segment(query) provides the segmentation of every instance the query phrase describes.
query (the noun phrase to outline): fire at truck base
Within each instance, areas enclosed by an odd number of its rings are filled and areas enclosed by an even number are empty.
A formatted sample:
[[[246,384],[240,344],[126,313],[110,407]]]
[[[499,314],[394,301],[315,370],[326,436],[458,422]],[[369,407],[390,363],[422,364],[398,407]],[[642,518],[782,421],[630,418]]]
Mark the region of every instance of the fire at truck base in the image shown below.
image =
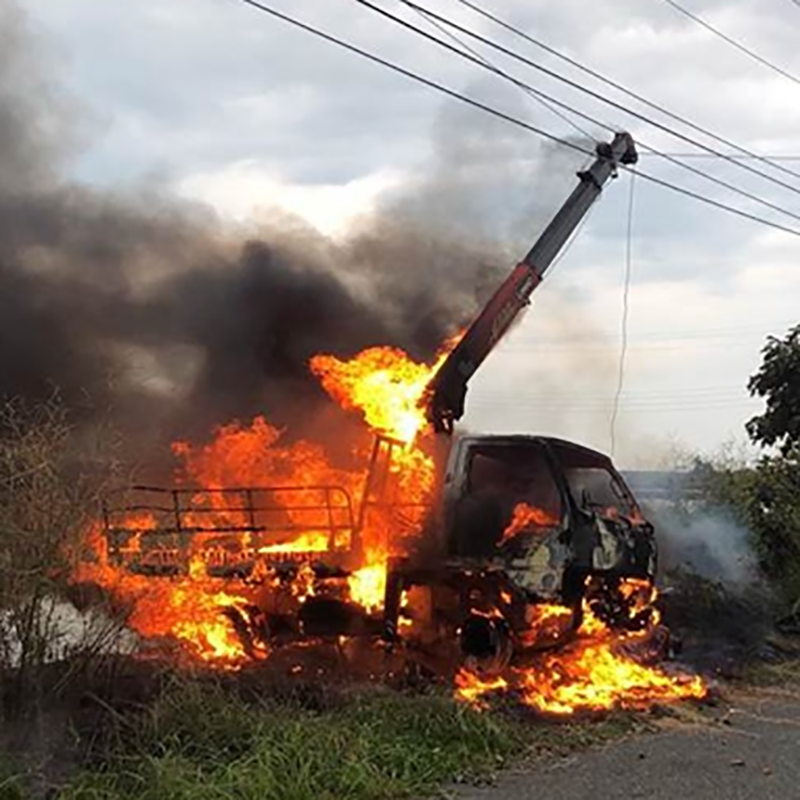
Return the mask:
[[[631,137],[620,133],[611,144],[598,146],[597,159],[524,260],[513,271],[469,327],[449,341],[430,364],[417,363],[395,347],[374,347],[345,360],[320,353],[307,365],[342,411],[361,414],[365,435],[345,443],[331,430],[339,452],[350,448],[352,458],[332,457],[322,442],[292,441],[264,418],[220,427],[207,445],[176,443],[172,450],[178,462],[174,488],[136,486],[108,499],[102,518],[91,527],[74,576],[76,585],[97,584],[128,612],[128,625],[146,641],[176,641],[185,657],[213,668],[240,669],[294,648],[362,642],[383,656],[385,665],[402,664],[454,682],[458,698],[477,704],[502,691],[543,713],[560,715],[705,696],[702,679],[656,666],[668,649],[668,632],[660,625],[655,592],[656,546],[654,533],[609,457],[575,443],[549,437],[451,435],[463,411],[467,382],[525,306],[543,275],[619,163],[636,161]]]

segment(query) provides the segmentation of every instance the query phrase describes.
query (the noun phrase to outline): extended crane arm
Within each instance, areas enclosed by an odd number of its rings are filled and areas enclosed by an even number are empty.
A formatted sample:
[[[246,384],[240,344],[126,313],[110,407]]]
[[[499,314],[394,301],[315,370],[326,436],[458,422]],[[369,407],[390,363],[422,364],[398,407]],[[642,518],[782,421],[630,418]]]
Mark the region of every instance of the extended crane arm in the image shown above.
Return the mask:
[[[463,415],[468,381],[483,362],[529,301],[531,294],[601,192],[608,179],[616,176],[617,164],[635,164],[638,158],[632,137],[626,133],[617,133],[611,143],[599,143],[596,149],[596,159],[589,168],[578,173],[580,182],[528,253],[498,289],[471,324],[458,344],[443,363],[427,388],[425,401],[428,416],[437,431],[452,432],[454,423]]]

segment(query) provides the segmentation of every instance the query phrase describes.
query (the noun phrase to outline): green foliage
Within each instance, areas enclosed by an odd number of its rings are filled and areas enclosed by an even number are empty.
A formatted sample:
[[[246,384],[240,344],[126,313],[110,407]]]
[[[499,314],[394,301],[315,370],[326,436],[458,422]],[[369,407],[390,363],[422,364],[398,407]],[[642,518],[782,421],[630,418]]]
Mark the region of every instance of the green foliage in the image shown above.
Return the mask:
[[[458,775],[478,775],[492,770],[522,745],[514,726],[492,715],[480,713],[441,696],[408,697],[392,693],[356,695],[338,708],[315,713],[298,703],[263,700],[250,704],[212,685],[191,684],[164,694],[149,710],[125,724],[117,743],[98,768],[84,774],[58,796],[60,800],[260,800],[332,800],[340,798],[387,798],[426,793]]]
[[[702,505],[706,509],[724,509],[734,521],[751,532],[751,542],[765,574],[787,603],[794,604],[800,597],[800,464],[792,457],[775,456],[762,458],[755,466],[728,466],[720,468],[707,462],[697,461],[694,476],[703,491]]]
[[[25,786],[25,782],[18,770],[14,769],[13,765],[5,760],[0,753],[0,800],[26,800],[28,794]]]
[[[17,401],[0,404],[0,683],[14,687],[4,695],[29,706],[38,691],[41,670],[48,661],[69,655],[87,657],[118,632],[111,624],[106,631],[93,628],[81,642],[77,636],[65,637],[61,622],[59,601],[68,589],[69,578],[89,520],[97,518],[101,496],[114,474],[112,461],[98,457],[105,432],[96,431],[95,441],[85,434],[81,440],[71,424],[64,408],[56,401],[29,406]]]
[[[747,430],[752,440],[764,446],[778,446],[783,455],[787,456],[800,446],[800,324],[790,331],[783,340],[771,336],[762,352],[763,360],[758,372],[750,378],[748,388],[751,394],[766,399],[766,409],[764,413],[751,419],[747,424]]]

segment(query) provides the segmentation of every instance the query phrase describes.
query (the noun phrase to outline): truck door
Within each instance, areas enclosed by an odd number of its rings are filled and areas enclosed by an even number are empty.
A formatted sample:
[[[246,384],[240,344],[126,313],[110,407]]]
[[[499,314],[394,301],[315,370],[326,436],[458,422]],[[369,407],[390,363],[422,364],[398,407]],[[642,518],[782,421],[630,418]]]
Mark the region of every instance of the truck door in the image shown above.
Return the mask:
[[[535,442],[520,444],[497,443],[473,445],[466,460],[467,475],[462,495],[457,499],[449,544],[450,555],[475,558],[488,557],[494,554],[522,509],[530,510],[520,530],[551,529],[560,525],[564,510],[563,500],[544,448]]]

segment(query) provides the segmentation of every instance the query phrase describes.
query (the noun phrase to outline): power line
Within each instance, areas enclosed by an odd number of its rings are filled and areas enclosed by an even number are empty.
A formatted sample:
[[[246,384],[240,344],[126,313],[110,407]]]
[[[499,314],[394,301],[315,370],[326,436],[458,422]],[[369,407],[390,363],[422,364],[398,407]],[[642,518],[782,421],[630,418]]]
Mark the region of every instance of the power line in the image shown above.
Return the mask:
[[[618,345],[609,343],[604,344],[596,343],[576,343],[571,345],[565,344],[557,344],[549,346],[515,347],[510,346],[503,351],[502,356],[527,356],[534,353],[538,356],[545,356],[552,355],[562,359],[564,353],[573,353],[579,350],[594,353],[612,353],[618,350]],[[638,351],[646,353],[662,352],[695,352],[738,349],[752,352],[759,349],[750,342],[733,345],[725,342],[707,343],[689,348],[686,344],[654,343],[645,344],[628,344],[628,351]]]
[[[425,8],[425,13],[441,22],[473,39],[522,63],[597,100],[698,148],[726,160],[742,169],[781,186],[799,195],[799,188],[758,170],[746,163],[730,158],[725,154],[641,113],[629,108],[542,65],[537,63],[518,53],[461,25],[454,21]],[[409,7],[422,8],[411,0],[399,0]],[[361,4],[367,5],[369,0],[354,0]],[[459,0],[459,2],[467,3],[471,8],[475,8],[474,4]],[[389,13],[381,10],[384,15]],[[800,176],[792,173],[796,178]]]
[[[661,330],[645,330],[637,333],[637,340],[645,339],[663,341],[692,341],[706,339],[741,339],[756,336],[769,335],[769,330],[782,329],[788,329],[797,323],[793,320],[785,321],[778,321],[770,320],[757,325],[753,325],[718,328],[692,328],[680,330],[672,328]],[[576,344],[597,342],[597,334],[589,334],[580,336],[558,337],[554,339],[547,339],[537,338],[537,344],[552,344],[556,342],[571,342]]]
[[[688,10],[673,0],[662,0],[674,9],[687,17],[754,60],[795,83],[800,85],[800,79],[795,76],[784,69],[767,60],[724,33],[697,15]]]
[[[482,394],[480,398],[476,398],[470,402],[470,408],[478,408],[490,406],[495,409],[507,409],[532,408],[559,413],[569,411],[607,415],[610,401],[602,402],[582,403],[565,400],[542,400],[542,398],[518,396],[515,392],[512,400],[506,395],[492,395]],[[666,400],[658,404],[623,403],[624,408],[627,413],[649,413],[686,412],[716,409],[747,409],[752,411],[758,401],[732,398],[727,400],[717,400],[695,403],[682,403]]]
[[[663,340],[674,341],[727,338],[740,338],[757,335],[768,335],[768,330],[781,329],[787,329],[797,324],[795,320],[786,321],[770,319],[770,320],[743,326],[739,325],[731,327],[676,329],[672,327],[668,329],[645,330],[637,333],[637,339]],[[537,344],[549,344],[566,341],[578,344],[596,342],[598,334],[587,334],[579,336],[560,337],[548,340],[537,338]]]
[[[655,403],[659,404],[672,401],[695,403],[740,400],[750,402],[754,400],[758,403],[758,398],[750,398],[747,394],[744,384],[742,384],[737,386],[721,386],[717,388],[711,387],[701,390],[690,389],[682,390],[631,392],[623,392],[620,397],[627,403],[631,402],[649,404]],[[583,406],[606,405],[615,400],[615,394],[599,395],[594,393],[589,397],[573,397],[572,403]],[[515,391],[513,399],[535,399],[542,396],[540,392],[533,392]],[[502,398],[510,399],[500,391],[481,391],[482,396]]]
[[[297,28],[363,57],[388,69],[511,124],[590,157],[596,157],[595,153],[571,141],[559,137],[486,104],[409,70],[283,13],[255,0],[238,0],[243,3]],[[800,231],[747,212],[643,172],[637,169],[637,174],[640,178],[667,189],[745,219],[800,237]],[[623,170],[628,168],[624,165],[619,165]]]
[[[418,9],[412,9],[441,33],[454,41],[474,57],[495,71],[500,71],[498,67],[489,59],[484,56],[443,25],[435,20],[429,19],[425,13]],[[568,115],[560,111],[547,101],[541,92],[530,87],[522,89],[532,98],[579,133],[589,139],[594,140],[593,135],[573,121]]]
[[[535,89],[528,84],[514,77],[508,73],[481,59],[464,52],[431,34],[379,7],[369,0],[354,0],[358,3],[391,21],[488,71],[524,90],[543,96],[552,104],[569,110],[574,114],[614,134],[616,129],[564,103],[552,96]],[[800,215],[788,210],[783,207],[697,168],[665,154],[667,160],[684,169],[741,196],[794,219],[800,222]],[[655,152],[659,152],[639,139],[638,147]],[[421,12],[426,16],[431,12],[426,11]],[[792,189],[799,194],[800,189]],[[405,4],[408,0],[399,0]]]
[[[665,394],[658,397],[639,398],[634,395],[622,398],[620,406],[627,408],[652,409],[665,408],[690,408],[714,405],[751,404],[759,402],[757,398],[748,399],[744,394],[712,396],[687,397]],[[521,402],[539,402],[545,405],[552,405],[557,408],[565,405],[575,408],[590,409],[603,408],[607,410],[614,404],[614,398],[610,396],[598,397],[586,401],[574,400],[562,403],[559,399],[533,394],[520,394],[515,391],[512,399],[507,393],[481,392],[481,399],[497,402],[505,400],[510,403]]]
[[[656,157],[693,158],[712,159],[720,157],[714,154],[691,152],[653,152],[649,153],[639,154],[642,155]],[[772,155],[766,156],[754,154],[752,155],[740,155],[728,153],[726,157],[738,160],[762,160],[766,158],[773,160],[794,161],[800,161],[800,155]],[[800,0],[796,1],[800,4]]]
[[[624,382],[628,339],[629,298],[632,274],[632,250],[634,199],[636,171],[631,171],[630,176],[630,181],[627,224],[624,283],[623,288],[623,308],[621,322],[621,344],[618,374],[618,379],[610,425],[611,454],[613,458],[616,448],[616,425],[620,408],[620,401],[624,386]]]
[[[683,117],[629,89],[618,82],[583,64],[480,7],[470,0],[455,0],[469,9],[520,38],[588,75],[616,89],[624,94],[653,109],[720,143],[754,159],[766,164],[774,169],[792,176],[800,179],[800,174],[778,163],[774,163],[767,157],[759,155]],[[777,179],[756,171],[760,175],[787,188],[794,188]]]

